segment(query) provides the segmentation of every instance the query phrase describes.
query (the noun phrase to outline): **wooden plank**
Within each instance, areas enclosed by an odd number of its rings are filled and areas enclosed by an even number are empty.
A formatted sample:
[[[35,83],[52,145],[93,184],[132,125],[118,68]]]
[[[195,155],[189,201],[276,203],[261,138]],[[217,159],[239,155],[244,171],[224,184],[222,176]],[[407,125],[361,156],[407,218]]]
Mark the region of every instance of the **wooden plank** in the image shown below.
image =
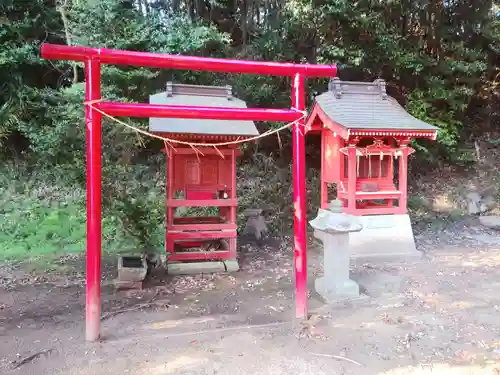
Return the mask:
[[[171,207],[229,207],[238,205],[238,199],[223,199],[201,200],[174,199],[167,200],[167,205]]]
[[[238,235],[234,229],[230,231],[209,231],[177,232],[168,232],[167,237],[171,240],[196,239],[215,239],[234,238]]]
[[[205,156],[210,155],[215,155],[220,156],[220,154],[227,156],[231,155],[234,150],[220,147],[218,152],[214,147],[207,145],[207,147],[200,147],[200,150]],[[191,148],[187,148],[175,147],[175,155],[197,155],[196,151]],[[243,153],[239,150],[235,150],[237,157]],[[174,152],[173,150],[169,149],[169,152]]]
[[[402,210],[401,208],[397,207],[385,207],[365,209],[359,209],[351,210],[347,207],[346,206],[343,210],[344,213],[349,214],[360,216],[369,215],[376,215],[399,214],[405,214],[407,210]]]
[[[174,225],[184,224],[201,223],[221,223],[221,220],[219,216],[192,216],[190,217],[178,217],[174,218]]]
[[[362,199],[400,199],[402,195],[401,192],[397,191],[386,191],[366,192],[358,191],[354,194],[357,200]],[[341,191],[338,195],[343,198],[348,198],[349,194],[345,191]]]
[[[198,231],[223,230],[237,230],[237,225],[233,223],[219,223],[215,224],[211,223],[207,224],[201,223],[194,223],[190,224],[177,224],[167,226],[167,230],[171,233],[175,231],[185,231],[189,230]]]
[[[223,250],[225,251],[219,251],[205,252],[195,251],[177,252],[173,254],[169,255],[168,260],[173,261],[201,260],[229,259],[234,258],[234,254],[229,251]]]

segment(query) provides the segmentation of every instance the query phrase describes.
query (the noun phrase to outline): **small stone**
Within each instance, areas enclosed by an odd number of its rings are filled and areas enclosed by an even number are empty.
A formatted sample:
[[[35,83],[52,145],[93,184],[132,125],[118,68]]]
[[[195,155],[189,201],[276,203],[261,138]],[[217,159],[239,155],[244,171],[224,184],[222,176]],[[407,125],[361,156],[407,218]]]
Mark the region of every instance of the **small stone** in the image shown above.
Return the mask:
[[[496,201],[494,197],[490,195],[491,196],[484,196],[481,202],[480,209],[482,214],[483,213],[487,212],[493,209],[497,206]]]
[[[477,192],[469,192],[466,196],[468,207],[467,206],[469,215],[476,215],[480,213],[481,213],[481,203],[482,197],[480,196],[482,195]]]
[[[268,229],[264,217],[260,213],[256,215],[248,217],[245,227],[243,231],[243,235],[250,235],[254,236],[256,240],[260,240],[262,237],[268,233]]]

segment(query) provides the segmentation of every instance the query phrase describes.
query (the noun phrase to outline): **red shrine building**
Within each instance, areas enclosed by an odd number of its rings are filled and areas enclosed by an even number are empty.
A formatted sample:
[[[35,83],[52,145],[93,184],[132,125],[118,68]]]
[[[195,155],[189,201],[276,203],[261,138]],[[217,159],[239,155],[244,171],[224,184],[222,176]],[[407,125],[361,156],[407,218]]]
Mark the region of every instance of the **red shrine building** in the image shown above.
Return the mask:
[[[252,121],[242,121],[164,118],[150,118],[149,129],[152,133],[171,139],[195,143],[204,143],[209,147],[197,146],[193,147],[176,143],[166,144],[164,150],[166,157],[166,226],[165,247],[169,262],[177,262],[176,268],[185,265],[188,272],[203,272],[202,268],[189,268],[194,262],[219,260],[223,261],[226,270],[237,270],[238,266],[236,261],[237,237],[236,211],[237,207],[236,180],[236,159],[240,152],[237,148],[238,144],[210,147],[211,144],[238,141],[259,135],[258,131]],[[230,86],[222,87],[176,84],[168,82],[164,92],[150,96],[150,103],[176,106],[202,106],[246,108],[246,103],[234,97]]]
[[[306,121],[306,132],[321,134],[321,208],[327,208],[330,200],[337,198],[342,202],[343,212],[358,216],[365,228],[360,232],[351,234],[352,253],[354,257],[391,257],[401,255],[417,255],[410,221],[407,211],[407,198],[408,158],[415,150],[409,146],[413,139],[421,138],[436,139],[438,128],[413,117],[393,98],[386,94],[386,82],[380,79],[370,83],[345,81],[336,78],[331,80],[328,91],[316,97],[314,105]],[[336,187],[336,197],[329,196],[329,187]]]

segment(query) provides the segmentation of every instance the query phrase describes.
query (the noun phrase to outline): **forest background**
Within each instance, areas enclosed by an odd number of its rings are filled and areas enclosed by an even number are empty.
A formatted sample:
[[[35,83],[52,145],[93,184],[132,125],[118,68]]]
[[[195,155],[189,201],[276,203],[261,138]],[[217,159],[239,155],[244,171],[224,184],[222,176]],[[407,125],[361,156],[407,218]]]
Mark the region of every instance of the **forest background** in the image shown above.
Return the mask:
[[[0,247],[0,260],[15,260],[82,252],[85,247],[85,137],[83,98],[85,77],[82,65],[40,59],[40,46],[43,42],[189,55],[309,63],[340,64],[340,79],[368,81],[383,77],[388,83],[388,91],[415,117],[440,127],[438,143],[414,143],[419,153],[411,161],[412,198],[410,205],[415,218],[443,216],[462,211],[459,197],[468,188],[466,182],[474,179],[496,185],[500,180],[497,147],[500,143],[500,9],[498,1],[407,0],[127,0],[3,0],[0,5]],[[165,162],[160,142],[142,137],[105,118],[103,125],[103,248],[107,252],[135,249],[162,249],[164,226]],[[234,93],[252,107],[290,107],[290,78],[105,66],[102,71],[103,97],[109,100],[147,102],[148,96],[164,89],[166,81],[195,84],[232,85]],[[286,232],[291,227],[291,135],[289,131],[244,146],[244,154],[239,163],[238,193],[241,207],[272,206],[274,231]],[[318,203],[318,138],[309,137],[307,143],[309,214],[314,214]],[[326,90],[327,80],[308,80],[308,106],[316,95]],[[281,124],[257,123],[260,132]],[[130,120],[135,127],[147,127],[147,121]]]

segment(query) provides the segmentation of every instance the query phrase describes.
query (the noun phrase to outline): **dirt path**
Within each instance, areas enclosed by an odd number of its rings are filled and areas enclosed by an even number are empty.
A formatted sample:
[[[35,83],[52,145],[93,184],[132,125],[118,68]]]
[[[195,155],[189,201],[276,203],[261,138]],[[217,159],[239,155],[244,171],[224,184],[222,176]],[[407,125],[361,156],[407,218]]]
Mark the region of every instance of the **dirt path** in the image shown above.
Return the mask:
[[[485,232],[476,227],[456,224],[437,233],[429,229],[416,235],[420,249],[427,253],[423,260],[409,264],[393,264],[383,267],[367,264],[354,266],[353,275],[364,287],[364,298],[331,306],[324,305],[314,293],[310,295],[311,319],[308,325],[293,323],[293,292],[290,239],[274,241],[265,246],[244,245],[241,251],[243,271],[232,275],[165,278],[159,273],[149,289],[141,292],[115,294],[108,285],[103,288],[103,314],[154,300],[158,302],[155,308],[117,314],[103,321],[103,341],[96,344],[85,343],[83,320],[84,298],[81,273],[69,278],[46,277],[37,282],[9,283],[0,291],[0,372],[7,374],[63,374],[67,375],[136,374],[160,375],[173,374],[416,374],[500,374],[500,238],[494,233]],[[320,269],[320,253],[311,247],[309,257],[311,285]],[[42,351],[47,351],[17,368],[21,360]],[[108,279],[112,277],[112,263],[105,268]],[[27,277],[19,271],[13,272],[19,280]],[[4,278],[13,271],[3,271]]]

